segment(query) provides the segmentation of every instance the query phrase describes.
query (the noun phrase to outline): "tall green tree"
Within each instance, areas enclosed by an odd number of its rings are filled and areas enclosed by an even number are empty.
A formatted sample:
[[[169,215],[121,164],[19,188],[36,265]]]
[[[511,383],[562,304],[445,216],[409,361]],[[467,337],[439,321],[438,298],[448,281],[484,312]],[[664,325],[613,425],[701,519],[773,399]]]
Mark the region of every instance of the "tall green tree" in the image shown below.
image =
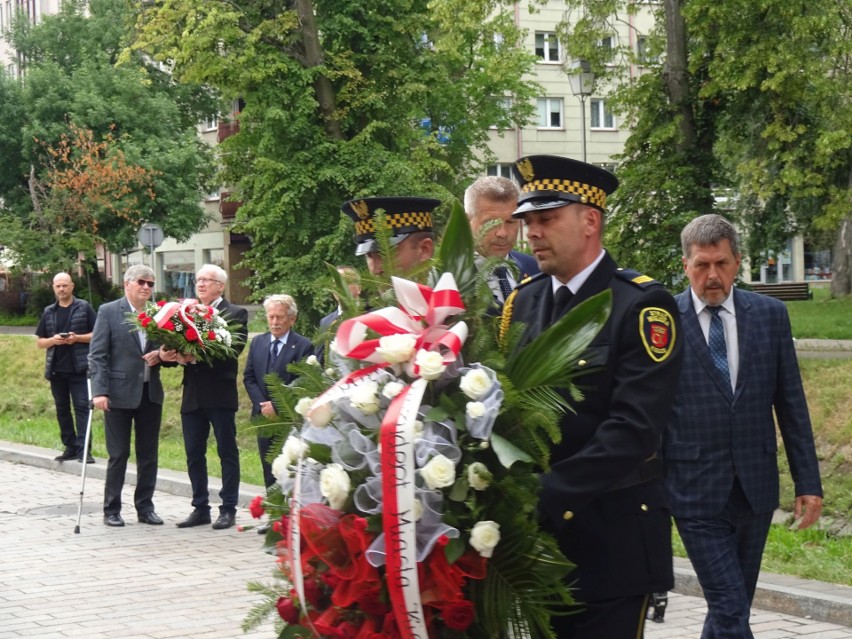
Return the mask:
[[[0,121],[0,199],[0,225],[4,230],[3,242],[15,251],[20,266],[35,269],[70,268],[80,255],[90,264],[100,243],[116,253],[137,246],[136,233],[142,220],[162,225],[166,235],[184,241],[208,222],[199,201],[212,187],[216,169],[214,154],[197,136],[197,122],[220,108],[215,95],[200,86],[178,84],[153,61],[137,53],[117,64],[136,20],[126,0],[75,0],[62,3],[60,12],[34,25],[24,19],[16,20],[6,39],[19,51],[24,62],[21,80],[0,77],[0,109],[11,116]],[[90,136],[87,143],[80,135]]]
[[[522,79],[535,61],[520,45],[509,2],[498,0],[233,0],[164,0],[144,5],[136,48],[173,63],[177,78],[208,84],[233,98],[242,98],[246,107],[239,113],[240,132],[222,143],[224,179],[238,190],[235,198],[243,202],[236,225],[253,239],[245,261],[254,274],[251,284],[257,293],[271,288],[284,289],[302,300],[317,299],[322,261],[354,263],[351,222],[340,215],[340,204],[351,198],[373,195],[434,195],[448,203],[459,187],[489,157],[486,146],[489,127],[526,121],[533,113],[535,87]]]
[[[754,260],[776,255],[795,232],[814,240],[830,231],[842,239],[849,224],[852,135],[850,116],[850,4],[831,0],[804,2],[736,0],[720,3],[709,0],[665,0],[658,7],[655,31],[648,34],[651,54],[640,61],[632,52],[620,51],[627,62],[641,63],[645,71],[636,79],[624,80],[623,68],[611,70],[617,82],[614,101],[635,125],[619,169],[623,184],[615,201],[617,209],[610,229],[614,241],[652,273],[664,269],[668,281],[677,280],[678,232],[687,218],[715,210],[735,218],[746,232],[748,253]],[[573,11],[586,13],[575,25],[564,25],[563,31],[570,54],[591,59],[605,73],[605,55],[596,38],[612,32],[612,23],[636,8],[630,1],[568,0]],[[838,246],[835,252],[834,293],[848,293],[850,288],[849,249]]]

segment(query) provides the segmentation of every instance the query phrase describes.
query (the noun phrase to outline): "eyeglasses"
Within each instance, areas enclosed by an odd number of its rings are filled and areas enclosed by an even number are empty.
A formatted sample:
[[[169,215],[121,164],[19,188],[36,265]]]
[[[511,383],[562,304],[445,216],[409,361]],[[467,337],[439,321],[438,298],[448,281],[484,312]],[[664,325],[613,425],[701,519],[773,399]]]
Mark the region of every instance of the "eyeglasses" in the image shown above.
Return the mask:
[[[155,281],[150,280],[141,279],[141,278],[136,280],[137,284],[141,287],[145,287],[146,286],[149,288],[153,289],[155,285]]]
[[[197,278],[195,282],[205,284],[212,283],[221,283],[221,281],[213,279],[207,278],[201,277],[203,278]]]

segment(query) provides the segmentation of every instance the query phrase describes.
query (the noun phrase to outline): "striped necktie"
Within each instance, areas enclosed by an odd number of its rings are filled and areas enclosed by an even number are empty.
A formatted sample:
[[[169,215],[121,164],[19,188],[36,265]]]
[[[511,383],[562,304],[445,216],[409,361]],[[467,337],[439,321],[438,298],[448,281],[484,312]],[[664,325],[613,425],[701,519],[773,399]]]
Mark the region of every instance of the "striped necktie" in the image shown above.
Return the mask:
[[[708,345],[713,363],[730,386],[731,381],[727,353],[727,349],[723,324],[719,314],[722,309],[720,306],[714,307],[707,306],[708,310],[711,314],[711,318],[708,341]]]

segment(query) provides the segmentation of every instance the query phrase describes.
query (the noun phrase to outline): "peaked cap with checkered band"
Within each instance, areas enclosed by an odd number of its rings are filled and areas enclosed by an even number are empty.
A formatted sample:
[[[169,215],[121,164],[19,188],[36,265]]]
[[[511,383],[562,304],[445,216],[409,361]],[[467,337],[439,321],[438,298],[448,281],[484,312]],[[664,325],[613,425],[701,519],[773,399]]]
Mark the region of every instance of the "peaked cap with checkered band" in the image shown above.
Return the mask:
[[[511,166],[522,190],[518,200],[518,208],[513,212],[513,217],[523,217],[524,213],[560,207],[573,203],[589,204],[605,212],[606,197],[618,187],[618,180],[613,174],[597,166],[564,157],[548,155],[531,155],[519,159]]]
[[[370,197],[347,201],[342,205],[341,210],[355,222],[356,255],[364,255],[379,250],[375,235],[375,216],[378,209],[383,210],[386,224],[392,232],[391,244],[395,245],[401,242],[411,233],[422,231],[433,231],[433,222],[432,211],[441,204],[440,200],[430,198],[398,196],[394,197]]]

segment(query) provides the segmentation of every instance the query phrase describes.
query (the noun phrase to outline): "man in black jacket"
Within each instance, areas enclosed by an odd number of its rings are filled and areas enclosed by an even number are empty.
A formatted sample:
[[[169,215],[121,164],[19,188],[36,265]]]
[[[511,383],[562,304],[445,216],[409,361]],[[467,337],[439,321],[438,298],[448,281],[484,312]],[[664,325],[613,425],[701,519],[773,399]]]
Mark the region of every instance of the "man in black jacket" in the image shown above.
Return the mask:
[[[221,505],[218,517],[211,527],[215,529],[226,529],[234,525],[239,494],[240,470],[235,418],[238,407],[238,394],[237,387],[238,363],[236,358],[214,360],[210,363],[197,362],[191,357],[179,356],[178,360],[184,367],[181,415],[188,471],[193,493],[192,501],[193,511],[187,518],[176,525],[181,529],[211,523],[206,452],[211,425],[216,439],[222,474]],[[217,265],[205,264],[198,270],[196,278],[196,294],[200,302],[217,309],[226,320],[241,324],[235,349],[238,355],[244,348],[247,334],[248,313],[246,309],[231,304],[222,297],[227,279],[227,273]]]
[[[38,348],[46,349],[45,378],[49,381],[54,399],[61,440],[65,450],[54,459],[60,462],[73,459],[95,463],[89,451],[83,450],[90,409],[86,377],[88,366],[89,343],[96,318],[95,311],[88,302],[74,297],[74,282],[69,274],[62,272],[53,277],[53,288],[57,301],[45,308],[36,330]]]
[[[551,450],[551,471],[542,475],[541,510],[543,525],[555,535],[563,552],[576,566],[569,576],[578,602],[576,614],[551,618],[558,639],[634,639],[642,636],[649,594],[669,590],[673,584],[670,513],[666,505],[660,463],[656,456],[663,430],[669,420],[682,357],[677,308],[671,295],[652,278],[619,268],[601,244],[607,195],[616,189],[618,180],[604,169],[557,156],[532,156],[519,159],[513,167],[521,184],[519,206],[513,215],[525,220],[527,238],[543,274],[519,285],[504,305],[504,318],[525,323],[524,343],[532,340],[579,303],[609,288],[612,294],[612,311],[606,324],[581,357],[564,365],[594,371],[575,380],[584,397],[561,420],[562,441]]]

